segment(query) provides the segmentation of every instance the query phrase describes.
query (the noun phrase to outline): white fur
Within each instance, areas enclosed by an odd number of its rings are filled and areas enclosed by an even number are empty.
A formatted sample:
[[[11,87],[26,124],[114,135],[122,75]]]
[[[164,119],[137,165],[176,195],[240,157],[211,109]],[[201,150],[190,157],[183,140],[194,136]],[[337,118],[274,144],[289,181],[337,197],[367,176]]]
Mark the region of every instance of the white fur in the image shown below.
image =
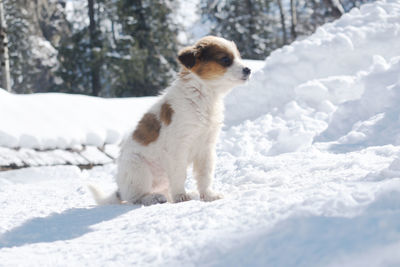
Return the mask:
[[[190,196],[186,192],[184,186],[188,166],[192,164],[200,198],[205,201],[211,201],[221,198],[220,194],[212,191],[211,187],[214,171],[216,154],[215,147],[220,129],[223,122],[223,98],[233,87],[244,82],[242,71],[244,66],[240,59],[239,55],[235,55],[234,62],[221,77],[211,80],[204,80],[192,72],[178,78],[167,90],[161,98],[148,112],[155,114],[159,120],[160,110],[163,103],[168,102],[174,111],[171,122],[168,126],[163,123],[157,140],[147,145],[143,145],[134,140],[131,133],[122,144],[120,156],[117,162],[118,167],[116,179],[121,200],[132,203],[151,204],[166,201],[164,194],[172,202],[177,202],[190,200]],[[115,203],[115,197],[102,198],[97,194],[97,202],[101,204],[110,203]]]
[[[88,187],[92,194],[97,204],[101,205],[108,204],[120,204],[121,202],[122,201],[118,199],[115,193],[111,194],[112,195],[107,196],[93,185],[92,184],[88,184]]]

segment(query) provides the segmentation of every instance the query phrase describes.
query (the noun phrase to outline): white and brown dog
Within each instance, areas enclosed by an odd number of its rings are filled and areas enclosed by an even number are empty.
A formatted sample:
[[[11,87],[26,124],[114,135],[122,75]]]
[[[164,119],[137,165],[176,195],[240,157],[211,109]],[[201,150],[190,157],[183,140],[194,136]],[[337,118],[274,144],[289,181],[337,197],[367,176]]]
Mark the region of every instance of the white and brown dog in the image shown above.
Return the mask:
[[[215,150],[217,139],[223,120],[223,98],[233,87],[243,83],[249,78],[250,69],[244,66],[235,44],[222,38],[212,36],[208,36],[199,40],[194,46],[186,47],[179,52],[178,58],[182,68],[177,80],[169,87],[157,103],[144,115],[131,135],[123,142],[120,155],[117,163],[118,167],[116,179],[118,191],[109,196],[104,196],[92,186],[90,188],[98,204],[113,204],[125,202],[148,205],[169,201],[178,202],[190,200],[190,196],[186,192],[184,187],[188,165],[193,164],[194,177],[197,181],[197,186],[201,199],[205,201],[211,201],[221,198],[221,195],[211,190],[216,155]]]

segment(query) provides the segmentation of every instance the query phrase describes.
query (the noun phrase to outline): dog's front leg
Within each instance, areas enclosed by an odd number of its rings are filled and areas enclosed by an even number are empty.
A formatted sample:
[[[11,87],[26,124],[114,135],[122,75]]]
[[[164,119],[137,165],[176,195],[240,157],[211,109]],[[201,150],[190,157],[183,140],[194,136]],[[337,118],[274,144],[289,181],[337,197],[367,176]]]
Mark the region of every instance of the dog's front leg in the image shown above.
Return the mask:
[[[206,148],[197,155],[194,160],[193,165],[194,176],[197,181],[197,185],[200,196],[201,199],[205,201],[212,201],[223,198],[222,194],[212,191],[211,187],[212,185],[212,180],[214,175],[215,161],[216,156],[215,154],[215,150],[214,146],[210,146]]]
[[[191,200],[190,196],[186,192],[184,187],[186,178],[187,162],[186,158],[181,155],[175,155],[175,157],[170,160],[168,171],[169,187],[169,191],[172,201],[176,203]]]

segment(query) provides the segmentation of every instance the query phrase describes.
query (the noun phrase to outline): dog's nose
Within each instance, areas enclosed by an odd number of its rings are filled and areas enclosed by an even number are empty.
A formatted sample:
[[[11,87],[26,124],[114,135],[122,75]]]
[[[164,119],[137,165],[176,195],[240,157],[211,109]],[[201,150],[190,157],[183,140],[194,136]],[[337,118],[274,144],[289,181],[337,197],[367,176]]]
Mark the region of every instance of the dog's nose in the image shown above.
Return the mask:
[[[247,76],[248,75],[250,75],[251,71],[248,67],[244,67],[246,68],[243,68],[242,73],[243,71],[243,74]]]

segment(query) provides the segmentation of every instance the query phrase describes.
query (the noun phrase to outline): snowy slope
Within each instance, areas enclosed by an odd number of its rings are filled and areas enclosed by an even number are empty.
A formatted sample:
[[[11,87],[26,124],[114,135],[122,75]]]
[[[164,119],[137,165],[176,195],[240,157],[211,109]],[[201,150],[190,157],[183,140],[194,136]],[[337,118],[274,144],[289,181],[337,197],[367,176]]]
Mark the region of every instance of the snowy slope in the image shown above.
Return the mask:
[[[73,165],[24,169],[0,173],[0,265],[9,266],[27,265],[32,266],[342,266],[400,266],[400,140],[399,136],[400,52],[400,2],[387,0],[364,6],[334,23],[325,25],[309,38],[274,52],[250,83],[234,90],[226,100],[226,124],[217,149],[218,158],[214,188],[225,195],[224,199],[210,203],[198,201],[142,207],[129,205],[96,207],[86,188],[86,183],[93,183],[110,192],[116,188],[113,182],[115,164],[83,171]],[[110,108],[120,107],[125,116],[116,128],[131,119],[131,114],[142,112],[154,99],[144,100],[134,108],[135,99],[103,101],[101,105],[90,104],[93,98],[85,98],[85,108],[74,107],[85,122],[84,110],[90,109],[93,114],[112,115]],[[7,127],[1,122],[0,130],[7,132],[9,127],[17,133],[19,123],[11,124],[9,116],[18,114],[22,119],[29,115],[24,109],[16,108],[10,115],[0,112],[0,118],[6,118]],[[9,100],[0,103],[20,107],[38,106],[32,99],[25,102],[3,92],[0,101],[6,96]],[[113,120],[93,119],[93,134],[113,128]],[[29,134],[46,146],[45,130]],[[189,171],[187,189],[194,190],[195,185]],[[47,104],[45,95],[36,95]]]

